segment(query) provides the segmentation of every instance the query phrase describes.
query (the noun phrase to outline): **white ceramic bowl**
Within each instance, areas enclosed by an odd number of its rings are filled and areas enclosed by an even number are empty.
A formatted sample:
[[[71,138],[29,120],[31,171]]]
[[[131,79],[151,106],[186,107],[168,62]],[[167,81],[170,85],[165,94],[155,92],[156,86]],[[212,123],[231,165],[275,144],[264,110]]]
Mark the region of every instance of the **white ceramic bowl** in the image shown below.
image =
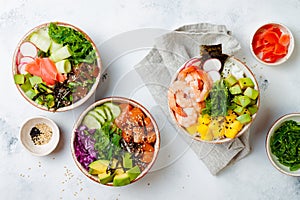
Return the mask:
[[[183,133],[187,135],[193,139],[194,140],[202,142],[217,144],[224,143],[234,140],[234,139],[239,137],[245,133],[249,129],[256,117],[258,111],[254,114],[252,115],[252,119],[250,122],[243,126],[243,127],[237,134],[234,138],[227,138],[211,140],[204,140],[197,136],[192,136],[194,135],[189,134],[185,128],[179,124],[172,109],[168,106],[169,108],[169,112],[173,121],[176,125],[181,131]],[[258,84],[254,75],[250,69],[242,62],[238,59],[232,56],[227,57],[227,61],[232,62],[238,66],[244,73],[246,77],[250,77],[252,80],[254,84],[254,89],[259,90]],[[193,62],[192,60],[196,58],[192,58],[182,65],[177,71],[172,78],[170,86],[175,80],[176,80],[179,73],[183,68],[185,68],[188,63]],[[260,95],[258,95],[256,104],[259,111],[260,101]],[[194,66],[199,66],[201,62],[197,62],[192,65]],[[169,101],[168,104],[169,105]]]
[[[28,97],[22,89],[20,85],[16,84],[16,86],[22,96],[30,103],[34,106],[40,109],[52,112],[61,112],[70,110],[75,108],[81,105],[89,99],[94,93],[95,92],[100,80],[102,66],[99,52],[95,44],[92,40],[85,32],[80,29],[79,28],[67,23],[61,22],[52,22],[54,23],[58,26],[62,26],[74,29],[84,35],[84,36],[91,44],[96,54],[96,64],[99,69],[99,72],[92,86],[86,95],[77,101],[73,103],[70,105],[56,109],[56,110],[51,108],[49,109],[45,106],[39,104],[34,101]],[[28,41],[30,36],[35,32],[36,32],[49,26],[51,22],[47,23],[45,23],[38,26],[34,28],[24,35],[24,36],[20,41],[16,48],[13,58],[12,67],[12,72],[13,76],[19,73],[18,66],[19,61],[20,63],[20,49],[21,45],[24,41]]]
[[[44,156],[49,154],[55,149],[59,142],[60,136],[60,132],[58,127],[54,121],[48,118],[40,116],[36,116],[38,117],[33,117],[26,120],[23,124],[20,129],[20,140],[23,146],[32,154],[36,156]],[[43,123],[49,126],[52,130],[52,136],[48,143],[41,145],[35,145],[30,135],[30,132],[33,127],[41,123]]]
[[[84,118],[88,113],[88,112],[92,110],[97,106],[103,105],[105,103],[110,102],[119,104],[123,103],[128,104],[134,107],[140,108],[145,115],[146,116],[150,118],[153,125],[154,129],[153,129],[156,135],[156,140],[154,144],[153,145],[154,149],[154,153],[151,162],[147,164],[146,168],[142,171],[141,172],[138,177],[131,181],[130,184],[139,180],[147,174],[150,169],[153,165],[158,155],[158,154],[160,147],[160,133],[157,125],[154,119],[148,110],[136,101],[122,97],[108,97],[97,101],[91,105],[80,115],[73,128],[71,140],[71,150],[73,158],[77,166],[84,175],[94,181],[98,183],[100,183],[99,178],[95,175],[91,175],[82,165],[78,160],[75,154],[75,146],[74,148],[75,138],[77,137],[75,132],[80,125],[81,125]],[[114,186],[112,182],[108,183],[103,185],[112,186]]]
[[[274,133],[280,125],[284,122],[288,120],[293,120],[299,122],[300,122],[300,113],[289,113],[291,114],[287,114],[281,117],[275,121],[269,130],[266,139],[266,143],[265,143],[267,155],[270,161],[275,168],[281,172],[287,175],[294,176],[300,176],[300,169],[296,171],[290,171],[288,167],[283,165],[279,162],[277,158],[271,151],[270,144],[270,140]]]
[[[290,57],[291,56],[294,49],[294,38],[292,33],[285,25],[278,23],[268,23],[259,27],[251,37],[250,48],[252,55],[261,63],[270,66],[274,66],[279,65],[287,61]],[[255,35],[260,32],[266,29],[267,26],[271,26],[278,27],[281,31],[282,33],[287,34],[290,36],[290,43],[288,47],[288,51],[286,55],[282,58],[280,58],[276,61],[272,63],[263,61],[258,55],[256,55],[253,49],[253,40]]]

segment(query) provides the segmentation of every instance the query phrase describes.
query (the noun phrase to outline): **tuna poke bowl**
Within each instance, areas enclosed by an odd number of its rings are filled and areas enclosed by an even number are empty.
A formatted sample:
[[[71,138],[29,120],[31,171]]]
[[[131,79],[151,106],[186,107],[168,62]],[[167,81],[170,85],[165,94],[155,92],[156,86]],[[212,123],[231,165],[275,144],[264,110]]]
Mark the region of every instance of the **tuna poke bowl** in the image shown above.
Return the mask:
[[[190,59],[180,67],[173,77],[168,90],[168,104],[170,113],[173,120],[179,129],[193,138],[198,141],[213,143],[220,143],[227,142],[242,135],[248,129],[255,118],[259,107],[259,89],[255,77],[247,66],[236,58],[222,53],[222,44],[217,45],[204,45],[200,46],[200,56]]]
[[[154,163],[158,154],[160,143],[160,137],[158,127],[154,119],[148,111],[140,104],[132,100],[121,97],[109,97],[101,100],[94,103],[83,112],[75,124],[73,129],[71,141],[71,149],[73,158],[76,164],[85,175],[94,181],[101,184],[111,186],[124,186],[136,181],[143,177],[150,169]]]
[[[100,56],[96,47],[92,40],[83,31],[72,25],[60,22],[52,22],[38,26],[27,33],[20,41],[15,51],[13,59],[13,74],[15,83],[19,91],[25,99],[38,108],[53,112],[70,110],[84,103],[95,91],[100,79],[101,65]]]

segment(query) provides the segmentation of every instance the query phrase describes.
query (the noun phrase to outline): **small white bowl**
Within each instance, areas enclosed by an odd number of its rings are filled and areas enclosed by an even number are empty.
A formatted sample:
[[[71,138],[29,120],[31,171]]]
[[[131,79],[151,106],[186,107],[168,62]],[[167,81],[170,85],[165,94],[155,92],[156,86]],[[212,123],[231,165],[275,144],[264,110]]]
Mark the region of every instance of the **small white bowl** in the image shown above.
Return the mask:
[[[290,57],[294,49],[294,38],[292,33],[285,25],[278,23],[268,23],[259,27],[252,36],[251,38],[250,45],[251,52],[254,57],[261,63],[270,66],[274,66],[279,65],[287,61]],[[262,60],[254,53],[253,46],[253,41],[254,37],[258,32],[263,31],[267,26],[271,26],[277,27],[283,32],[281,33],[288,34],[290,37],[290,43],[288,47],[288,51],[286,55],[282,58],[279,59],[275,62],[274,63],[266,62]]]
[[[36,156],[44,156],[50,154],[56,147],[59,141],[60,136],[60,132],[58,127],[54,121],[45,117],[39,116],[35,117],[33,117],[26,120],[20,129],[20,139],[23,146],[31,153]],[[35,145],[30,135],[30,131],[34,126],[40,123],[43,123],[49,126],[52,130],[52,136],[49,142],[45,144],[41,145]]]
[[[300,113],[291,113],[283,116],[276,120],[268,132],[265,145],[266,145],[266,149],[267,155],[270,161],[275,168],[281,172],[287,175],[298,177],[300,176],[300,169],[296,171],[291,171],[290,172],[289,167],[283,165],[279,162],[277,158],[271,151],[270,144],[270,140],[275,131],[282,123],[288,120],[293,120],[299,122],[300,122]]]

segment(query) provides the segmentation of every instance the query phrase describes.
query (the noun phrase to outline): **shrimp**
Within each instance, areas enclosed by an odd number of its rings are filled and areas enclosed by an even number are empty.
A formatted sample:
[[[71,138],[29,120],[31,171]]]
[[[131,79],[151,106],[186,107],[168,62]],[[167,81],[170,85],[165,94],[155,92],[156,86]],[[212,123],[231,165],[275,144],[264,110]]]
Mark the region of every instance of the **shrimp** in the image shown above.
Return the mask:
[[[193,90],[193,97],[194,101],[199,102],[200,102],[204,101],[207,96],[209,91],[212,86],[213,81],[212,80],[210,76],[204,71],[200,69],[195,66],[191,66],[186,68],[179,72],[178,76],[178,80],[181,80],[186,82],[188,86],[190,86]]]
[[[170,108],[177,114],[183,117],[184,117],[188,116],[186,114],[181,107],[177,106],[176,102],[175,95],[170,89],[168,92],[168,100]]]
[[[183,94],[181,99],[180,94],[181,92],[186,93],[187,90],[189,90],[189,88],[185,81],[175,81],[170,87],[168,91],[168,100],[170,108],[176,113],[180,115],[181,116],[185,117],[187,116],[185,112],[183,110],[182,106],[185,102],[186,103],[184,99],[185,95]],[[177,95],[178,97],[177,93],[179,93],[180,100],[179,98],[178,101],[176,101]]]
[[[183,91],[179,90],[181,91],[179,91],[175,94],[176,102],[179,106],[183,108],[190,107],[193,105],[193,102],[189,95]]]
[[[198,116],[197,111],[193,108],[185,108],[184,111],[187,115],[187,117],[185,117],[181,116],[176,113],[175,115],[177,120],[180,125],[186,128],[189,127],[194,124],[198,122],[197,121]]]
[[[193,107],[199,114],[204,107],[205,109],[205,105],[206,106],[204,101],[200,102],[196,102],[194,100],[193,104]]]

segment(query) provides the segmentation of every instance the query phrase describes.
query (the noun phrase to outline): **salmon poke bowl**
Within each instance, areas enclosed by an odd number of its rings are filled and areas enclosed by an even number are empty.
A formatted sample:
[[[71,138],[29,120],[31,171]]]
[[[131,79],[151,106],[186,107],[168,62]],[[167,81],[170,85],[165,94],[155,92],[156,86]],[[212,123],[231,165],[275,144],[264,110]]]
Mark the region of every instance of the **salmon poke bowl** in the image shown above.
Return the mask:
[[[94,181],[103,185],[112,186],[124,186],[135,182],[145,176],[155,162],[160,146],[160,136],[157,124],[151,115],[141,104],[129,99],[121,97],[109,97],[100,100],[94,103],[83,112],[75,124],[72,132],[71,145],[72,156],[79,169],[89,178]]]
[[[180,67],[174,75],[168,90],[168,104],[170,113],[173,120],[179,129],[185,134],[198,141],[213,143],[222,143],[230,141],[246,132],[255,118],[259,107],[259,87],[253,74],[247,66],[239,60],[233,57],[222,53],[222,44],[217,45],[204,45],[200,46],[200,56],[190,59]]]
[[[18,44],[14,54],[12,66],[14,81],[19,91],[25,99],[37,108],[53,112],[66,111],[78,107],[88,99],[95,91],[100,79],[101,67],[100,55],[95,45],[89,36],[77,27],[66,23],[58,22],[50,22],[38,26],[34,28],[25,35]]]

